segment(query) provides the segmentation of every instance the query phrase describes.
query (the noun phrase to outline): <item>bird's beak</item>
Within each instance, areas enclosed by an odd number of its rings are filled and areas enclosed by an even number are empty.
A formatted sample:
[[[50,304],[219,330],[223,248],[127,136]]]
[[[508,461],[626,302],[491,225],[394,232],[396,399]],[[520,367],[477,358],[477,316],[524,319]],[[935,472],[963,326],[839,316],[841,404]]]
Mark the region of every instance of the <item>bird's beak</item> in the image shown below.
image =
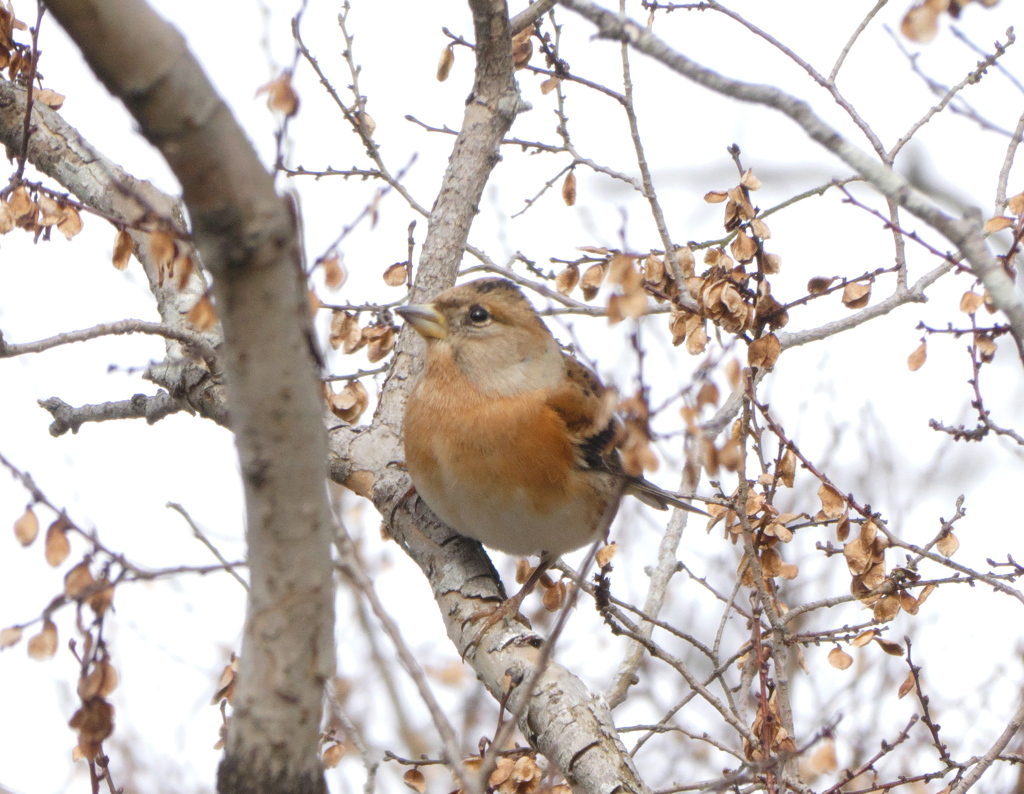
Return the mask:
[[[448,334],[448,327],[444,316],[437,310],[433,304],[412,304],[407,306],[395,308],[395,311],[422,336],[427,339],[444,339]]]

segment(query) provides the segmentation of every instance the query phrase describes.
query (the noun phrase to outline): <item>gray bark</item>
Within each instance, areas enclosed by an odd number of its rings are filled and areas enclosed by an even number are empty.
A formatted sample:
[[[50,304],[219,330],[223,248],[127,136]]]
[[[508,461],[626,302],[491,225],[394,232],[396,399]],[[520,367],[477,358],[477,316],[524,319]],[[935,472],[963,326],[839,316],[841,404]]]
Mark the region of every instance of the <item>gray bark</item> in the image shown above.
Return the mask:
[[[325,488],[326,433],[321,420],[322,402],[294,218],[243,133],[187,49],[181,36],[140,0],[54,0],[47,5],[108,89],[125,103],[149,141],[159,149],[178,178],[193,225],[193,240],[214,281],[213,290],[224,336],[222,359],[231,427],[236,435],[246,498],[248,555],[251,581],[235,705],[218,782],[220,792],[316,792],[325,790],[317,743],[323,683],[334,672],[331,531]]]

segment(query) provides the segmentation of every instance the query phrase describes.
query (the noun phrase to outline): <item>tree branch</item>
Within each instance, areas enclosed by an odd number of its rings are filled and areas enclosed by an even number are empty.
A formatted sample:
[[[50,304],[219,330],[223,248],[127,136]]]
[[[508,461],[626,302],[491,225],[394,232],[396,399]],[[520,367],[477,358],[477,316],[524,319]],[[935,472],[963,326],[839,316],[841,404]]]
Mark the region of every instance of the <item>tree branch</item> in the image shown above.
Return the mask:
[[[405,498],[410,488],[400,441],[405,401],[419,362],[409,351],[420,343],[404,331],[371,428],[339,428],[331,437],[330,477],[374,501],[395,539],[423,571],[431,585],[450,638],[494,697],[515,709],[536,660],[541,638],[514,622],[499,622],[474,643],[480,628],[472,622],[482,603],[506,597],[492,565],[477,542],[461,537],[437,521],[417,498]],[[471,0],[476,36],[477,69],[473,91],[431,216],[416,275],[414,296],[430,296],[454,282],[483,189],[499,157],[499,147],[516,114],[523,108],[513,79],[507,11],[498,0]],[[576,792],[648,792],[615,729],[607,706],[588,692],[582,682],[559,665],[549,664],[538,680],[518,725],[530,742],[562,771]]]
[[[151,254],[147,229],[164,227],[174,230],[183,256],[195,253],[185,235],[181,201],[159,191],[149,182],[137,179],[100,153],[56,112],[37,101],[32,107],[30,136],[27,148],[27,160],[38,170],[55,180],[84,204],[127,230],[134,242],[134,254],[142,265],[164,326],[182,337],[168,336],[167,362],[150,368],[152,379],[176,397],[186,400],[199,414],[226,425],[226,407],[223,389],[209,382],[207,368],[192,361],[179,342],[199,336],[213,347],[220,341],[219,331],[198,334],[186,319],[187,313],[208,288],[198,255],[193,256],[196,267],[185,285],[180,288],[164,275],[162,266]],[[13,151],[22,151],[23,121],[26,115],[27,101],[25,89],[12,82],[0,81],[0,142]]]
[[[1003,751],[1024,724],[1024,703],[1021,703],[1003,731],[991,747],[977,763],[952,790],[950,794],[965,794],[982,776],[994,762],[998,760]]]
[[[245,490],[250,591],[234,712],[217,784],[221,791],[325,792],[326,788],[317,745],[324,683],[334,672],[333,636],[334,604],[331,555],[331,526],[325,488],[326,435],[321,416],[323,402],[292,207],[275,193],[273,180],[178,33],[140,0],[48,0],[47,6],[76,43],[94,72],[133,114],[146,138],[157,147],[181,183],[199,252],[215,279],[213,291],[224,334],[224,367],[231,426],[236,436]]]
[[[841,134],[818,117],[807,103],[772,86],[748,83],[723,76],[698,64],[674,49],[637,22],[599,7],[588,0],[558,0],[561,4],[579,13],[598,27],[598,36],[628,43],[686,78],[715,92],[746,102],[761,104],[779,111],[797,123],[807,135],[853,168],[884,195],[930,225],[953,243],[992,296],[994,305],[1006,314],[1021,358],[1024,363],[1024,303],[1009,276],[986,245],[980,213],[971,209],[961,220],[948,216],[900,175],[847,141]]]
[[[212,368],[216,358],[213,348],[203,336],[191,329],[180,327],[169,327],[163,324],[131,319],[97,325],[87,329],[62,333],[55,336],[29,343],[15,344],[6,342],[0,331],[0,358],[4,358],[41,352],[66,344],[85,341],[111,335],[126,335],[136,333],[155,335],[180,342],[192,349]]]
[[[99,422],[122,419],[145,418],[148,424],[152,424],[169,415],[182,411],[192,412],[188,404],[174,398],[164,390],[160,390],[157,394],[152,396],[137,394],[128,400],[72,407],[55,396],[38,403],[54,417],[49,429],[51,436],[58,437],[68,432],[77,433],[80,427],[87,422]]]

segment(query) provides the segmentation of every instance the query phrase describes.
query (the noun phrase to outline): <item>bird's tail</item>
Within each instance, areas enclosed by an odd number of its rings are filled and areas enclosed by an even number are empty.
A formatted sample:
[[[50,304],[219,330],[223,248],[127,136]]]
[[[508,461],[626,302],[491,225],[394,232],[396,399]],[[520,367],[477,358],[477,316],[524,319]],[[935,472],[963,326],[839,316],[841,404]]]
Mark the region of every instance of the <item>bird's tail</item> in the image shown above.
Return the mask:
[[[669,492],[640,477],[630,479],[626,487],[625,492],[632,495],[644,503],[659,510],[666,510],[671,506],[701,515],[708,516],[706,512],[684,501],[680,495]]]

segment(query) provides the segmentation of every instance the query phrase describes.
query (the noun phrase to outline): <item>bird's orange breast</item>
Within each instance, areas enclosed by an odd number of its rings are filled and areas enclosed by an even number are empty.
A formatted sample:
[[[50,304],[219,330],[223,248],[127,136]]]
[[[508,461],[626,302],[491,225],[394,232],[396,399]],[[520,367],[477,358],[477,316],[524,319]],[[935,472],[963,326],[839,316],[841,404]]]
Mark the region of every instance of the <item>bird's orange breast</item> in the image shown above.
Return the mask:
[[[429,381],[423,381],[413,394],[407,407],[405,427],[407,464],[414,479],[444,477],[501,494],[505,490],[521,488],[532,494],[535,509],[543,514],[551,502],[568,496],[570,475],[574,464],[574,452],[561,417],[544,405],[542,394],[532,393],[495,399],[483,397],[468,387],[459,398],[446,389],[435,389]]]
[[[492,547],[521,554],[547,550],[564,551],[585,544],[596,530],[609,497],[595,490],[595,483],[576,468],[574,445],[563,418],[546,404],[545,390],[496,397],[482,393],[454,367],[428,367],[411,394],[406,410],[405,429],[406,464],[415,487],[433,511],[456,531],[478,539]]]

